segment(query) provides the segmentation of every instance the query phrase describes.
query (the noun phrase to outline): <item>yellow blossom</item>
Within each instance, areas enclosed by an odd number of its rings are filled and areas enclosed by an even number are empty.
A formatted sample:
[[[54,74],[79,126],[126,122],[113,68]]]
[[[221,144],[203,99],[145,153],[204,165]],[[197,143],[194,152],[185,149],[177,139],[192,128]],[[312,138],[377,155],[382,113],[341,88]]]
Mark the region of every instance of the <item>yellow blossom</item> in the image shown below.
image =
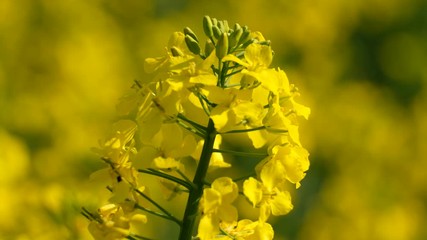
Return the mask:
[[[273,229],[271,225],[265,222],[257,221],[254,222],[248,219],[244,219],[237,222],[237,224],[231,224],[221,223],[220,226],[221,230],[226,234],[219,235],[214,239],[223,240],[229,240],[233,239],[238,240],[270,240],[274,238],[274,233]]]
[[[276,216],[288,214],[287,213],[292,210],[293,206],[291,202],[291,198],[289,192],[279,189],[282,187],[278,186],[270,189],[261,182],[252,177],[244,181],[243,192],[248,199],[253,205],[255,207],[260,208],[260,213],[259,220],[265,222],[270,217],[270,213]]]
[[[237,209],[230,204],[237,198],[238,193],[238,189],[237,184],[233,182],[231,178],[226,177],[222,177],[217,179],[212,183],[211,188],[204,189],[203,197],[201,203],[201,209],[203,214],[201,219],[199,225],[198,237],[202,240],[214,239],[212,238],[220,232],[219,224],[224,222],[232,224],[237,220]]]
[[[145,61],[144,68],[147,73],[160,72],[166,72],[175,70],[180,71],[180,64],[194,59],[194,55],[187,49],[185,42],[185,37],[183,33],[179,32],[175,32],[169,40],[168,46],[166,50],[167,53],[166,56],[157,58],[147,58]]]
[[[196,142],[193,136],[188,134],[184,134],[183,130],[179,126],[175,124],[170,123],[168,124],[162,124],[157,134],[151,139],[150,143],[142,147],[141,151],[146,153],[140,157],[143,159],[137,159],[137,166],[142,166],[143,162],[152,162],[154,167],[163,170],[169,170],[182,168],[182,164],[180,162],[180,158],[190,156],[193,152],[196,146]],[[169,135],[174,132],[174,136]]]
[[[112,163],[116,165],[124,164],[129,161],[129,155],[132,154],[134,142],[133,137],[136,131],[137,127],[136,123],[130,120],[120,120],[114,124],[111,135],[105,141],[100,143],[101,147],[100,149],[94,149],[98,154],[107,159]]]
[[[286,179],[292,183],[296,184],[296,187],[299,188],[301,184],[300,185],[300,181],[304,178],[309,167],[308,153],[307,150],[300,146],[296,145],[290,145],[290,144],[283,146],[275,146],[272,150],[273,157],[272,157],[271,161],[277,163],[276,166],[283,166],[284,170],[280,173],[276,173],[286,177]]]
[[[135,212],[132,206],[121,205],[111,204],[107,204],[100,208],[97,214],[96,219],[93,219],[89,225],[89,230],[93,237],[97,240],[111,240],[126,239],[129,234],[130,234],[131,224],[136,223],[145,223],[147,220],[145,215],[139,214]]]
[[[129,120],[120,120],[113,127],[113,134],[103,142],[98,152],[109,167],[98,172],[93,176],[109,179],[108,189],[112,191],[111,204],[101,208],[98,216],[84,215],[92,220],[90,230],[96,239],[116,239],[131,238],[131,223],[136,209],[123,207],[124,203],[132,201],[138,203],[137,208],[176,223],[181,227],[179,239],[192,239],[195,225],[198,229],[197,237],[202,240],[218,239],[255,240],[270,240],[275,236],[271,225],[266,222],[271,214],[277,216],[287,214],[293,207],[290,194],[284,184],[291,181],[298,188],[309,166],[308,153],[299,142],[298,117],[309,117],[310,109],[296,102],[299,93],[297,88],[290,83],[284,71],[270,67],[273,60],[273,50],[260,32],[254,32],[237,24],[231,28],[227,22],[204,16],[203,28],[207,38],[204,48],[199,37],[187,26],[183,32],[172,33],[164,56],[156,58],[147,58],[144,65],[145,71],[151,75],[149,80],[135,81],[133,92],[121,99],[118,110],[121,117]],[[213,169],[231,167],[224,159],[223,154],[255,158],[264,157],[255,168],[257,178],[237,178],[243,181],[243,194],[255,208],[259,208],[259,218],[255,221],[247,219],[239,220],[237,207],[232,204],[239,196],[238,185],[224,172],[218,172],[219,176],[209,185],[210,174]],[[183,218],[179,219],[149,196],[149,189],[142,182],[141,173],[158,177],[167,199],[170,200],[180,192],[188,192],[188,200]],[[232,149],[233,144],[222,144],[223,139],[233,139],[244,138],[258,151]],[[188,157],[194,158],[193,166],[188,166],[194,173],[184,173]]]

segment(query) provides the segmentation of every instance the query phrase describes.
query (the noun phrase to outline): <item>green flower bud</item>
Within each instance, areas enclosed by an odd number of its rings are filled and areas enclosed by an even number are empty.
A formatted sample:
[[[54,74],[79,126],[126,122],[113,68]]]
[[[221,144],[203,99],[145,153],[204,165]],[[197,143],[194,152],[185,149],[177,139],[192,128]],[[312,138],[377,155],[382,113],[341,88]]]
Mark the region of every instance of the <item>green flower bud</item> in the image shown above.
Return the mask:
[[[243,32],[243,30],[244,29],[240,28],[239,29],[231,33],[229,39],[229,45],[232,49],[232,47],[238,46],[239,41],[241,36],[242,36]]]
[[[213,26],[211,18],[208,16],[204,16],[203,21],[203,27],[205,34],[208,38],[211,38],[213,36],[213,32],[212,27]]]
[[[170,49],[170,50],[172,54],[172,56],[176,57],[180,56],[184,56],[184,53],[178,48],[174,46]]]
[[[199,41],[196,35],[190,28],[186,27],[183,31],[185,35],[188,35],[192,37],[195,41],[199,42]]]
[[[221,59],[228,54],[228,48],[229,46],[228,41],[228,37],[227,33],[222,33],[222,34],[217,43],[216,48],[216,54],[219,59]]]
[[[217,25],[222,32],[224,32],[224,26],[223,21],[218,21]]]
[[[218,26],[216,26],[214,25],[212,29],[213,31],[214,37],[217,39],[219,39],[222,33]]]
[[[240,45],[241,44],[245,44],[249,39],[250,41],[250,32],[247,28],[246,25],[243,29],[243,32],[239,40],[238,44]]]
[[[188,48],[191,52],[197,55],[200,54],[200,47],[197,41],[190,36],[191,35],[186,35],[185,37],[185,41]]]
[[[211,40],[209,39],[207,39],[205,44],[204,53],[207,58],[215,48],[215,47]]]
[[[269,40],[265,40],[267,41],[261,41],[257,43],[261,45],[270,46],[271,45],[271,41]]]
[[[218,20],[215,18],[210,19],[212,20],[212,24],[213,26],[217,26],[218,24]]]
[[[246,47],[255,42],[255,39],[249,39],[249,40],[243,43],[242,48],[246,48]]]
[[[228,21],[227,20],[223,20],[222,23],[223,23],[222,26],[222,31],[224,32],[228,32],[230,29],[228,23]]]
[[[235,23],[234,30],[235,31],[239,30],[240,28],[241,30],[241,26],[237,23]]]

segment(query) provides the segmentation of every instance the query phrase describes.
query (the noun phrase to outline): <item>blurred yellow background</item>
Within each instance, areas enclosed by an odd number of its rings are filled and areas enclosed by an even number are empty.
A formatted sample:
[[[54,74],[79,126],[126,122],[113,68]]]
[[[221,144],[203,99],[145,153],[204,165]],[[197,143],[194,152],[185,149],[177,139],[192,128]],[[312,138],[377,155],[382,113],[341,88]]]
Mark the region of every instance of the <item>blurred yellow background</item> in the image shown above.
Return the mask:
[[[413,240],[427,239],[427,97],[427,2],[422,0],[361,0],[353,1],[331,0],[281,0],[273,1],[251,0],[242,1],[222,0],[90,0],[1,0],[0,6],[0,239],[91,239],[86,229],[88,222],[79,212],[81,206],[90,206],[99,201],[101,188],[94,189],[88,179],[91,172],[103,165],[90,150],[104,136],[115,117],[115,105],[135,79],[144,79],[143,60],[147,57],[161,56],[171,33],[188,26],[202,35],[201,21],[204,15],[239,23],[260,31],[271,41],[275,54],[273,65],[286,71],[290,80],[300,88],[302,95],[300,102],[312,107],[312,116],[301,127],[301,139],[311,154],[311,168],[294,198],[295,209],[287,216],[274,220],[276,239],[323,240]]]

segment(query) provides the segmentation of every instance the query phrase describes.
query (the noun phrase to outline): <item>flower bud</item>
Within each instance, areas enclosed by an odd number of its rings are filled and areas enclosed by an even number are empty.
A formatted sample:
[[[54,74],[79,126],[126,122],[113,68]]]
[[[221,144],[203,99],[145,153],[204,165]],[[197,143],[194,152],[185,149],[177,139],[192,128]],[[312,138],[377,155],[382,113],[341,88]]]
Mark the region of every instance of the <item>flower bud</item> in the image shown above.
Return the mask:
[[[212,23],[213,26],[217,26],[218,24],[218,20],[215,18],[213,18],[211,19]]]
[[[228,54],[228,48],[229,46],[228,41],[228,37],[227,33],[222,33],[222,34],[217,43],[216,48],[216,54],[219,59],[221,59]]]
[[[247,27],[246,25],[243,29],[243,32],[239,40],[238,44],[240,45],[241,44],[245,44],[249,39],[250,41],[250,32]]]
[[[211,40],[209,39],[207,39],[205,45],[204,53],[206,57],[210,55],[211,53],[215,48],[215,47]]]
[[[222,33],[219,27],[214,25],[212,28],[214,36],[216,39],[219,39]]]
[[[199,41],[195,33],[188,27],[186,27],[185,29],[184,27],[184,31],[183,29],[185,35],[189,35],[190,36],[197,42],[199,42]]]
[[[186,35],[185,37],[185,41],[188,48],[191,52],[197,55],[200,54],[200,47],[197,41],[190,36],[191,35]]]
[[[238,31],[236,30],[241,29],[241,26],[237,23],[235,23],[234,30],[234,31]]]
[[[211,38],[213,36],[212,23],[211,18],[208,16],[204,16],[203,21],[203,27],[205,34],[208,38]]]
[[[172,56],[176,57],[180,56],[184,56],[184,53],[178,48],[174,46],[170,49],[170,50],[172,54]]]
[[[222,32],[226,32],[224,30],[224,25],[223,21],[218,21],[218,24],[217,25]]]
[[[229,43],[229,45],[231,48],[240,45],[238,44],[241,37],[243,33],[243,29],[242,28],[238,28],[240,29],[236,30],[230,34]]]
[[[221,21],[222,23],[222,31],[224,32],[228,32],[230,29],[228,23],[228,21],[226,20]]]
[[[270,46],[271,45],[271,41],[269,40],[265,40],[267,41],[263,41],[257,42],[261,45]]]
[[[246,48],[246,47],[255,42],[255,39],[249,39],[249,40],[243,43],[242,48]]]

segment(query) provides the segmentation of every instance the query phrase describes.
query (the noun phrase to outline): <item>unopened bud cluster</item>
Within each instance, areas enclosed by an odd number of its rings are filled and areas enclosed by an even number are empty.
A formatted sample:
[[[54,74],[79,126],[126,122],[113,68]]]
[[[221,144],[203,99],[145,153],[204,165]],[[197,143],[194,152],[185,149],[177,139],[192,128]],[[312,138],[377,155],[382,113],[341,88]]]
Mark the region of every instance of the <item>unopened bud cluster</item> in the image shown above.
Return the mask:
[[[109,205],[101,207],[97,214],[84,209],[83,214],[91,220],[90,229],[95,239],[145,239],[143,222],[150,221],[150,217],[158,217],[180,225],[180,240],[189,240],[195,237],[202,240],[219,239],[273,239],[275,233],[268,221],[271,215],[279,216],[287,214],[293,207],[289,190],[290,184],[298,188],[309,167],[308,154],[299,141],[298,122],[300,117],[308,118],[310,109],[296,102],[299,93],[297,88],[289,82],[283,70],[270,68],[273,56],[269,41],[265,40],[262,34],[236,24],[231,28],[227,22],[205,16],[203,20],[204,46],[200,46],[202,40],[187,26],[183,31],[172,34],[164,56],[145,60],[145,71],[153,76],[150,80],[136,81],[132,93],[124,97],[118,107],[122,119],[113,125],[111,135],[103,141],[97,151],[108,167],[93,175],[110,178],[107,188],[112,194]],[[143,175],[156,176],[163,187],[166,198],[172,201],[177,194],[189,195],[183,216],[173,216],[166,206],[162,206],[150,197]],[[235,157],[243,161],[247,158],[259,160],[251,172],[240,172],[238,176],[221,175],[214,179],[210,173],[221,168],[231,168],[231,164],[225,161],[224,155]],[[235,204],[237,198],[246,199],[247,204],[260,212],[255,219],[241,219]],[[244,151],[223,147],[222,141],[226,141],[229,136],[251,143]],[[190,158],[196,166],[194,173],[188,173],[185,169]]]
[[[205,58],[210,55],[214,48],[215,49],[217,58],[221,59],[228,54],[244,50],[247,46],[256,40],[251,36],[251,32],[247,26],[241,27],[237,22],[232,29],[230,28],[226,20],[219,20],[205,16],[203,19],[203,29],[207,38],[205,42],[204,52],[202,54],[199,40],[195,33],[188,27],[184,28],[185,41],[189,50],[194,54],[199,55],[203,58]],[[264,41],[259,43],[269,45],[269,41]]]

